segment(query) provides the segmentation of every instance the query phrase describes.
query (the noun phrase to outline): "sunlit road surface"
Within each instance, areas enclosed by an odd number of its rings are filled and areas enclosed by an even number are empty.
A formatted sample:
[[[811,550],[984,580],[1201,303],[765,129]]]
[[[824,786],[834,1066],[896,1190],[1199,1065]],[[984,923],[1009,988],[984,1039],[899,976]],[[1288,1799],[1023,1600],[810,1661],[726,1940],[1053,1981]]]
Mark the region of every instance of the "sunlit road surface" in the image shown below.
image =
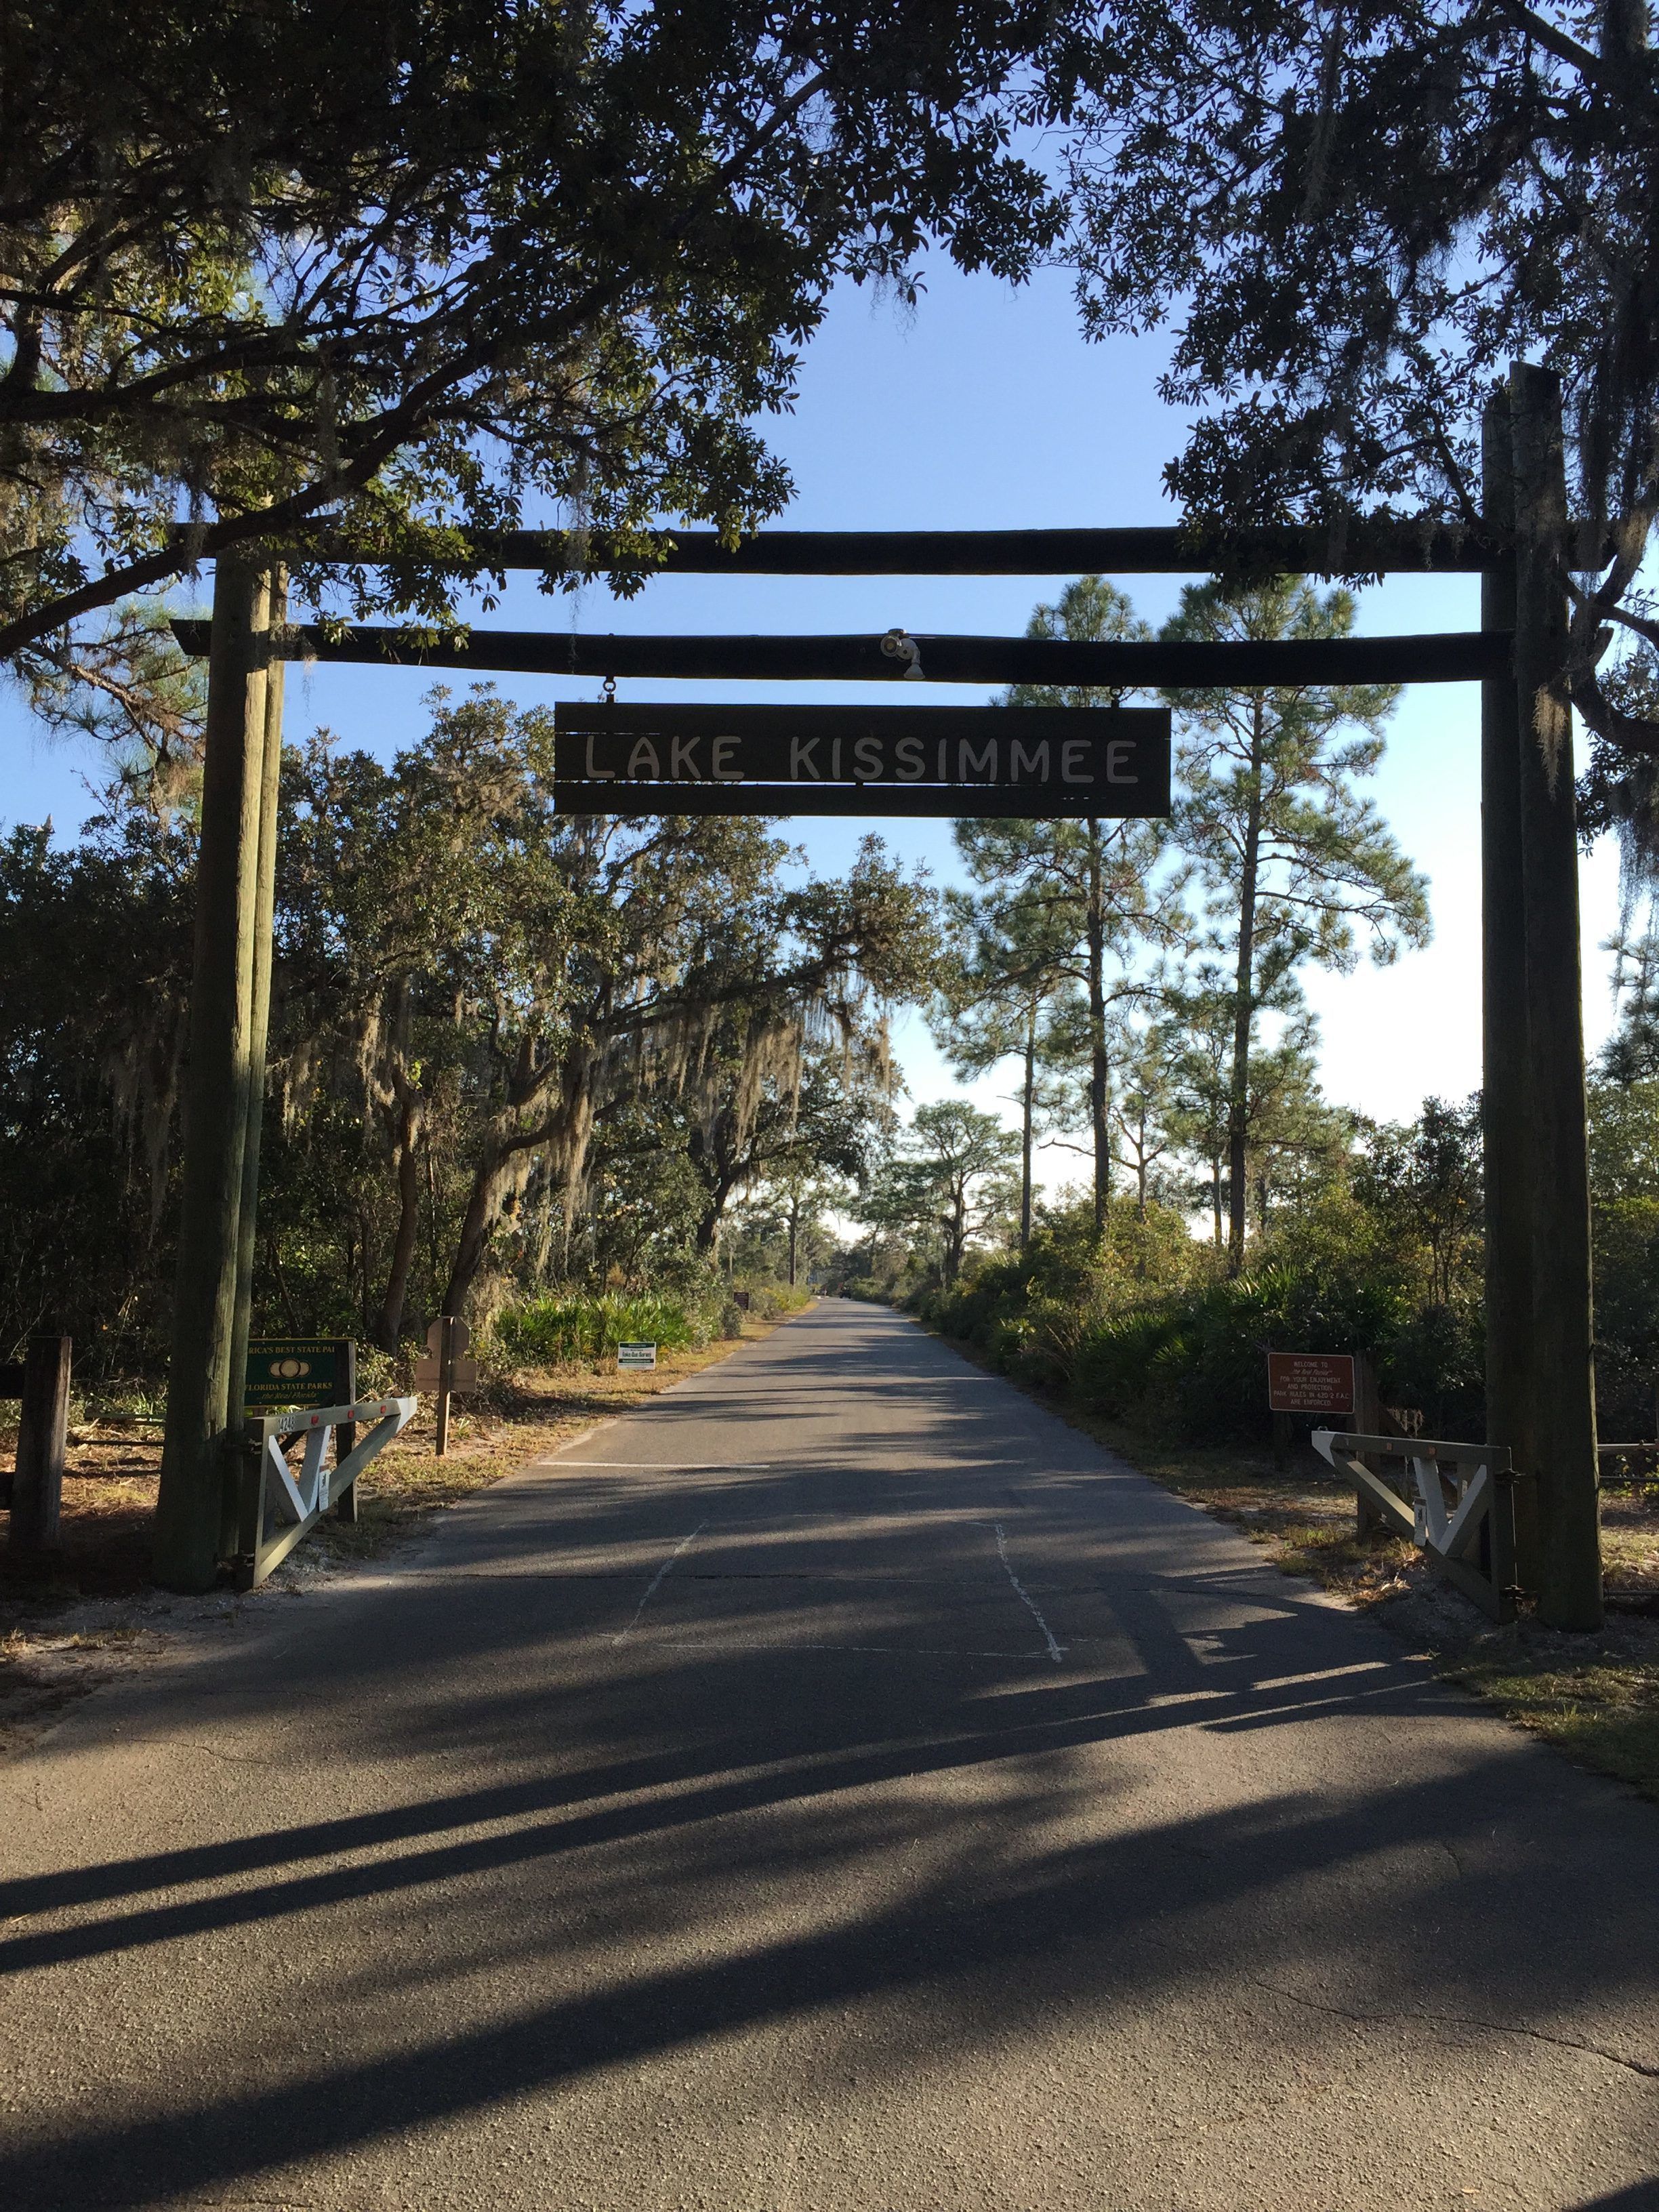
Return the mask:
[[[1274,2212],[1659,2204],[1659,1812],[1529,1744],[1443,1686],[1383,1632],[1270,1570],[1254,1550],[889,1312],[830,1303],[457,1511],[388,1570],[256,1606],[179,1662],[100,1692],[0,1778],[3,1998],[0,2208],[174,2206],[657,2208]]]

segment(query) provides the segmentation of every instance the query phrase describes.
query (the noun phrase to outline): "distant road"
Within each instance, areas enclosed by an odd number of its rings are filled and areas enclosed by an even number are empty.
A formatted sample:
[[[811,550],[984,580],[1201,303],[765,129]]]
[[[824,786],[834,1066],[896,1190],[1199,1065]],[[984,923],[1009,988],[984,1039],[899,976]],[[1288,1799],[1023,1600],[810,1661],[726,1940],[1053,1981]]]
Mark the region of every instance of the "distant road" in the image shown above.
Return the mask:
[[[501,2212],[1413,2212],[1659,2205],[1659,1810],[1570,1766],[1460,1698],[1381,1631],[1267,1566],[1254,1548],[886,1310],[832,1302],[456,1510],[394,1564],[296,1597],[270,1595],[166,1665],[98,1692],[0,1778],[0,2205],[13,2212],[218,2205]]]

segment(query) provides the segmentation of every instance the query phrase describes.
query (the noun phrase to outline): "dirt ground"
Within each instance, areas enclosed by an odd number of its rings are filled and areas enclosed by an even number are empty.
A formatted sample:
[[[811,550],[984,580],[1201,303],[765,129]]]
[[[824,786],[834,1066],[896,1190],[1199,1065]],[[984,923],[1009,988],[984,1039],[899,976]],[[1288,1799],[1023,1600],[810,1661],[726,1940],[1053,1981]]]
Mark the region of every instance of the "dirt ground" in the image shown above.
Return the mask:
[[[0,1758],[33,1741],[65,1705],[115,1670],[158,1658],[173,1638],[235,1618],[243,1607],[267,1605],[318,1576],[342,1572],[404,1540],[433,1514],[555,1449],[599,1421],[632,1408],[682,1378],[730,1355],[738,1342],[726,1340],[698,1350],[662,1351],[654,1373],[525,1369],[494,1381],[485,1401],[452,1413],[447,1456],[436,1459],[430,1399],[398,1439],[377,1456],[363,1480],[356,1522],[325,1518],[258,1592],[242,1595],[228,1586],[198,1598],[160,1592],[149,1580],[150,1531],[158,1486],[161,1429],[155,1425],[92,1421],[71,1430],[64,1487],[61,1544],[50,1557],[22,1563],[0,1548]],[[757,1340],[783,1323],[749,1320],[742,1340]],[[0,1435],[0,1465],[9,1459],[15,1438]]]

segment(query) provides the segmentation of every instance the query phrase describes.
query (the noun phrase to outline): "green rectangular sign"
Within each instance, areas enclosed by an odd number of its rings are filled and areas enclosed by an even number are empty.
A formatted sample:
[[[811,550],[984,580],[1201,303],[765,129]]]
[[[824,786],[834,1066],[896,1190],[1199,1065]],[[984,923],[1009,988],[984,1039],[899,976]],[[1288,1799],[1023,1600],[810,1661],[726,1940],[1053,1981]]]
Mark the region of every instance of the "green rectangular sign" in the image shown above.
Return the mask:
[[[266,1338],[249,1340],[244,1406],[251,1413],[298,1407],[332,1406],[351,1402],[356,1396],[355,1340],[310,1338]]]

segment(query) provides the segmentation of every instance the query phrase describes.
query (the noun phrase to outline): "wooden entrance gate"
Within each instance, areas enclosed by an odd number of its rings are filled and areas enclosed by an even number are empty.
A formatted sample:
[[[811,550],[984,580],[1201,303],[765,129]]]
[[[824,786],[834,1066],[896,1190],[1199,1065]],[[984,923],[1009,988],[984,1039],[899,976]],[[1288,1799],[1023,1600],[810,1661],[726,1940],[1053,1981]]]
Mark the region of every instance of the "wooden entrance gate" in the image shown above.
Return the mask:
[[[1109,643],[985,637],[576,637],[477,630],[444,641],[392,628],[289,629],[279,572],[221,558],[211,624],[178,624],[182,642],[210,659],[188,1144],[185,1158],[179,1299],[158,1537],[158,1571],[173,1587],[203,1589],[214,1578],[224,1476],[222,1443],[240,1414],[231,1399],[233,1339],[246,1342],[257,1182],[282,665],[308,657],[460,669],[622,676],[1177,686],[1480,681],[1488,1390],[1490,1441],[1535,1477],[1517,1520],[1518,1576],[1553,1626],[1589,1630],[1601,1620],[1575,812],[1565,670],[1568,611],[1565,570],[1605,562],[1604,536],[1567,518],[1559,380],[1520,364],[1487,409],[1483,514],[1474,524],[1381,520],[1209,535],[1190,528],[1005,532],[763,532],[734,547],[704,532],[663,534],[664,573],[896,574],[1298,572],[1348,577],[1407,571],[1480,574],[1481,629],[1461,635],[1225,644]],[[923,811],[921,804],[848,776],[838,787],[760,800],[713,776],[652,793],[650,811]],[[463,570],[603,568],[608,549],[552,532],[479,535]],[[582,775],[570,803],[604,812],[618,779]],[[307,541],[307,559],[364,557],[325,532]],[[927,811],[974,812],[975,795],[935,790]],[[1042,811],[1029,791],[1019,799],[1003,789],[994,811]]]

